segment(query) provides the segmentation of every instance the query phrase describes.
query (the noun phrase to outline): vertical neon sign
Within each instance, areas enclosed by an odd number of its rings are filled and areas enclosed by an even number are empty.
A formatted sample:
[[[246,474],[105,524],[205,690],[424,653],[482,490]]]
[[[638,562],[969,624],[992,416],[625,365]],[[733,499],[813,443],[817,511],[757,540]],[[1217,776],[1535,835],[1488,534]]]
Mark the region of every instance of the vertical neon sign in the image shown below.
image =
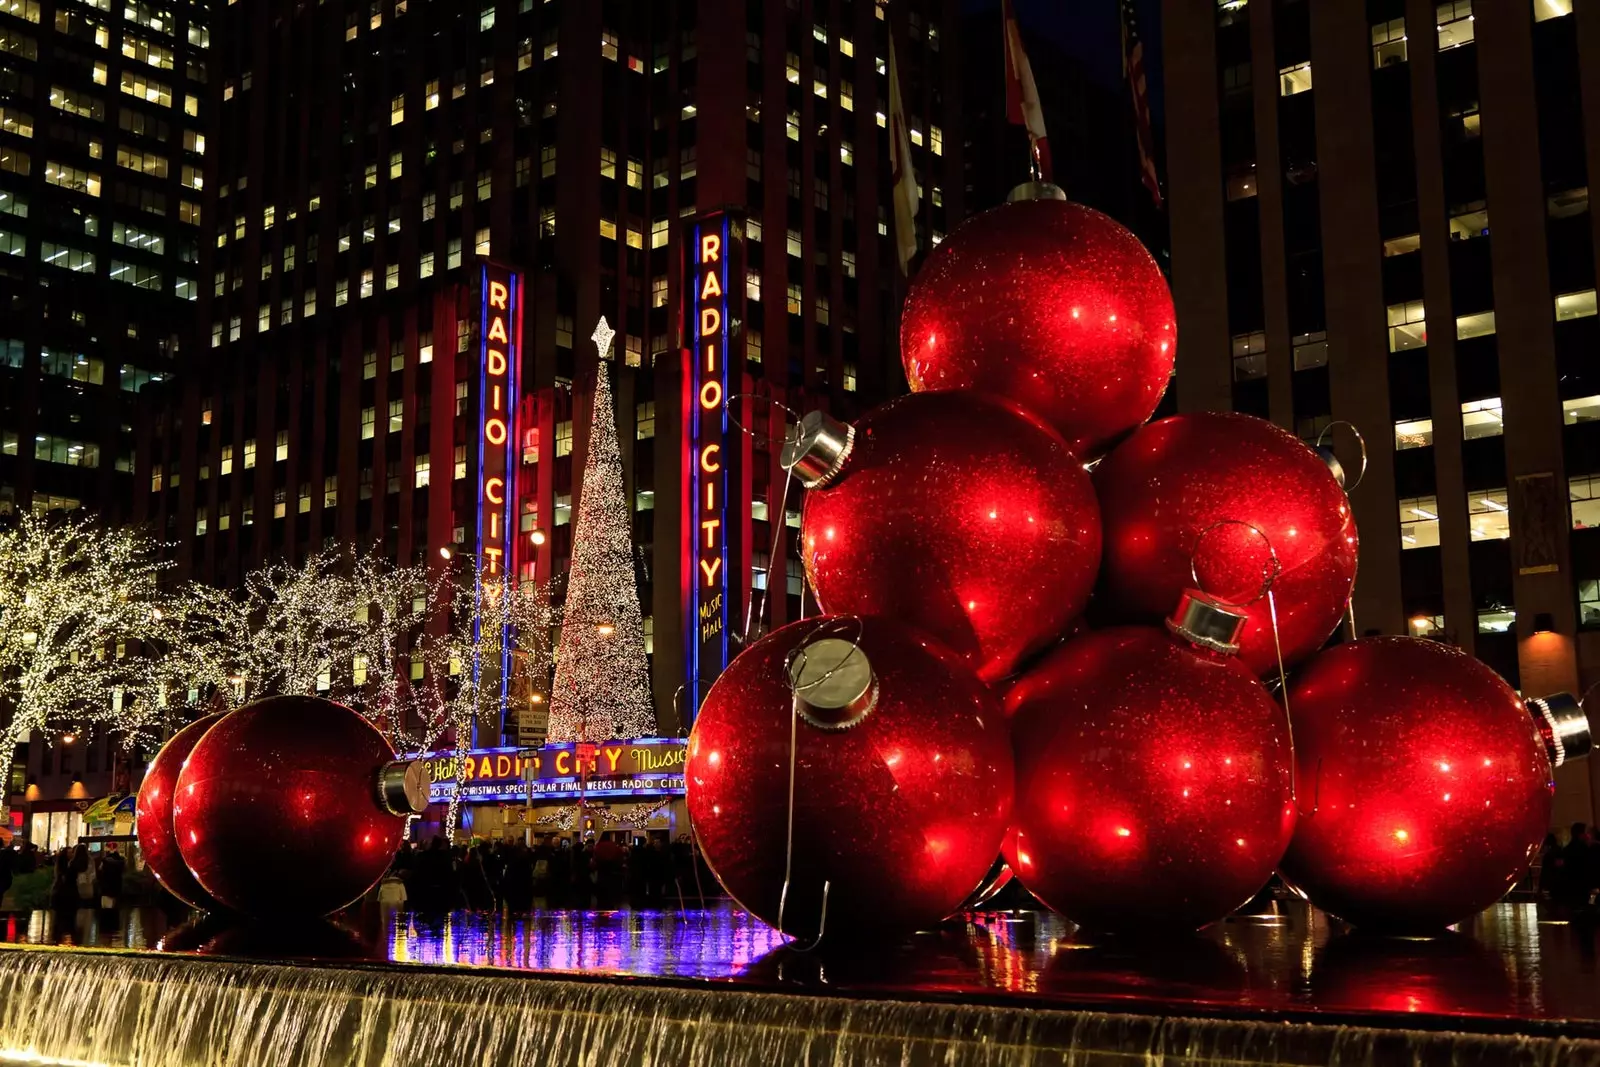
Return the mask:
[[[475,596],[481,609],[484,596],[508,596],[516,568],[513,516],[516,466],[514,451],[518,435],[516,424],[523,298],[521,274],[484,262],[480,272],[479,352],[480,356],[479,413],[478,513],[476,555],[478,563]],[[499,642],[498,681],[502,714],[507,704],[511,674],[512,640],[507,632]],[[475,682],[482,680],[483,663],[480,657],[473,664]],[[474,621],[475,642],[484,638]]]
[[[685,628],[688,707],[696,710],[707,689],[729,662],[729,624],[736,607],[731,601],[741,590],[731,580],[730,560],[737,560],[737,523],[730,525],[728,505],[739,449],[739,440],[730,438],[727,406],[735,346],[740,338],[740,303],[730,297],[743,294],[742,227],[723,212],[697,219],[685,251],[684,292],[686,365],[684,378],[685,474]]]

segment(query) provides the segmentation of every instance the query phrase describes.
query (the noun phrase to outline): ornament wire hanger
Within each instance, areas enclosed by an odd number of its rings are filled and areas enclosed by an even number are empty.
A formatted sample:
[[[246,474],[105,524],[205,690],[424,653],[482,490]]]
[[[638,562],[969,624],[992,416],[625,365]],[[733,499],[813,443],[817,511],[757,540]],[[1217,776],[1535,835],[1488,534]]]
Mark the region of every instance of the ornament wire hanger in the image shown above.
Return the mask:
[[[1261,539],[1267,549],[1269,559],[1263,568],[1263,583],[1258,593],[1249,600],[1232,606],[1247,607],[1265,599],[1267,603],[1280,683],[1279,700],[1283,709],[1290,751],[1289,767],[1291,800],[1298,815],[1314,815],[1319,804],[1320,788],[1320,761],[1318,771],[1318,780],[1314,788],[1313,806],[1310,812],[1300,811],[1297,783],[1297,766],[1286,669],[1283,657],[1273,584],[1282,572],[1282,564],[1268,535],[1254,524],[1236,519],[1222,519],[1203,528],[1196,537],[1189,561],[1191,578],[1197,590],[1224,603],[1229,603],[1206,590],[1198,574],[1198,562],[1202,543],[1206,536],[1220,528],[1232,525],[1241,526]]]
[[[1369,465],[1369,455],[1365,438],[1354,424],[1346,420],[1335,420],[1324,427],[1317,437],[1314,447],[1331,469],[1348,497],[1363,481]],[[1325,444],[1325,440],[1330,440],[1334,429],[1341,426],[1347,428],[1356,439],[1360,456],[1360,467],[1355,483],[1345,487],[1343,469],[1336,457],[1332,444]],[[1358,636],[1357,624],[1354,612],[1352,587],[1351,596],[1347,599],[1346,616],[1349,638],[1354,641]]]
[[[729,394],[723,403],[727,420],[743,433],[755,440],[782,447],[799,442],[801,416],[791,408],[773,398],[756,393],[745,392]],[[782,543],[787,525],[787,502],[794,479],[792,468],[787,467],[778,505],[778,520],[774,522],[769,492],[768,520],[773,532],[763,587],[750,599],[743,628],[738,640],[745,647],[765,634],[768,593],[772,583],[774,562],[785,557],[782,551]],[[754,403],[762,403],[781,410],[786,416],[782,438],[770,434],[758,433],[740,421],[735,412],[734,402],[741,399]],[[804,618],[805,596],[802,588],[800,618]],[[787,582],[787,566],[784,577]]]
[[[777,927],[782,933],[788,894],[792,879],[798,724],[801,718],[800,705],[802,693],[823,685],[857,655],[861,654],[860,643],[864,634],[864,622],[856,615],[842,615],[820,621],[807,636],[806,641],[789,653],[784,662],[784,674],[791,691],[791,710],[784,880],[778,908]],[[837,630],[841,636],[852,623],[855,628],[849,653],[820,677],[802,685],[796,681],[793,666],[804,659],[806,646]],[[820,945],[825,935],[828,900],[832,881],[824,878],[822,889],[822,900],[817,933],[811,944],[793,950],[797,952],[811,952]]]

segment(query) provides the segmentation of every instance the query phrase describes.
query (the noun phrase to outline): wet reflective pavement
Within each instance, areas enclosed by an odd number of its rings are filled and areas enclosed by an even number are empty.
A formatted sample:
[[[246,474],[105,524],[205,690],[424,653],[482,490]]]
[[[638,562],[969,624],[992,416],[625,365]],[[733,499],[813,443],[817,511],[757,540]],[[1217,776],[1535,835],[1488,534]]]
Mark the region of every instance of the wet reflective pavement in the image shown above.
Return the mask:
[[[0,944],[61,945],[264,960],[319,959],[353,963],[502,969],[578,977],[705,983],[878,997],[1034,1004],[1119,1011],[1352,1021],[1375,1025],[1484,1030],[1546,1030],[1600,1037],[1599,916],[1566,916],[1532,904],[1500,904],[1457,933],[1426,939],[1374,937],[1352,932],[1298,902],[1279,902],[1272,914],[1230,920],[1191,937],[1147,942],[1091,938],[1048,912],[977,912],[889,946],[853,945],[806,950],[729,903],[700,910],[547,911],[525,917],[463,912],[437,918],[370,908],[321,925],[239,927],[205,921],[173,923],[157,909],[55,916],[48,913],[0,914]]]

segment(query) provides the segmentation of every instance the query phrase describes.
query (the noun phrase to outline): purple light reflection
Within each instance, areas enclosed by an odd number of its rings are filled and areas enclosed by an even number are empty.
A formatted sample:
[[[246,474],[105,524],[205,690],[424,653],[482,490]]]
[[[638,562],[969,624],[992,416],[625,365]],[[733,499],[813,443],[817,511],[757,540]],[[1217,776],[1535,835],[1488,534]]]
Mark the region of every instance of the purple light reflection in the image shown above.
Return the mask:
[[[384,941],[389,960],[406,963],[490,967],[549,972],[702,978],[726,978],[742,973],[752,962],[788,942],[788,938],[742,910],[726,907],[679,912],[659,910],[619,911],[592,910],[552,911],[524,917],[462,911],[435,918],[397,911],[386,919]]]

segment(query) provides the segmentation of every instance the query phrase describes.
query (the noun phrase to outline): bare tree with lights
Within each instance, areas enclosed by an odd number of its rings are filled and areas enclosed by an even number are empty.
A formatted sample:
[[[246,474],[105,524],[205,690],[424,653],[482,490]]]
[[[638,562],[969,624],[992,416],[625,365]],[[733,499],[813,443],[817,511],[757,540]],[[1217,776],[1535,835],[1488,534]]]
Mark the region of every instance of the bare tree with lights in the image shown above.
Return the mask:
[[[573,533],[573,548],[551,701],[550,740],[588,741],[653,735],[656,727],[637,586],[632,535],[633,512],[625,493],[609,372],[609,352],[614,333],[602,317],[593,337],[600,354],[578,518]]]
[[[0,721],[0,784],[8,781],[15,750],[34,732],[67,731],[81,725],[101,724],[119,732],[125,745],[149,738],[160,718],[156,699],[150,688],[152,658],[163,654],[174,633],[161,588],[157,543],[132,530],[104,528],[83,520],[60,521],[25,514],[0,533]],[[0,794],[0,816],[9,815],[4,796]]]

